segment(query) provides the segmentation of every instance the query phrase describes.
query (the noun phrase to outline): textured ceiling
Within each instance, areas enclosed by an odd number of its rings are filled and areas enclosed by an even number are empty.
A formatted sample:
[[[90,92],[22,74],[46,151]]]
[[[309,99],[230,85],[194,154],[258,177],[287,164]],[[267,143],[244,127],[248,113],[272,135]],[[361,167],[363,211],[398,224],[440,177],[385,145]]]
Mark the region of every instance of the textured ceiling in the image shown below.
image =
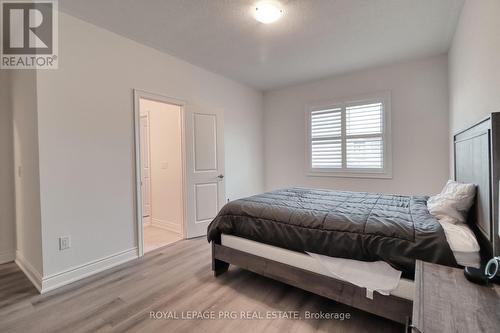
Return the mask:
[[[346,72],[409,59],[445,53],[449,47],[464,0],[280,0],[285,10],[284,18],[273,24],[265,25],[254,20],[251,14],[255,1],[237,0],[59,0],[60,10],[129,38],[167,53],[199,66],[262,90],[267,90]]]

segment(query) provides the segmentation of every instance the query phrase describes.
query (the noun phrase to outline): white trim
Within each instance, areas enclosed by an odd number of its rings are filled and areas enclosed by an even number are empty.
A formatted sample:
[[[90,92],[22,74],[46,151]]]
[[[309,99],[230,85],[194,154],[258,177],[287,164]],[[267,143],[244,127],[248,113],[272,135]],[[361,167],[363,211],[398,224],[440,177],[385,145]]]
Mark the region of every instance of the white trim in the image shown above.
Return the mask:
[[[392,174],[387,174],[382,172],[378,173],[374,172],[367,172],[366,170],[360,171],[344,171],[346,170],[336,172],[328,170],[329,171],[320,171],[316,170],[312,171],[306,173],[307,176],[312,177],[332,177],[351,178],[374,179],[372,178],[387,179],[392,179]]]
[[[19,268],[23,271],[26,276],[32,283],[37,290],[41,293],[42,291],[42,274],[29,263],[19,251],[16,251],[16,257],[15,262]]]
[[[143,225],[151,224],[150,217],[152,213],[152,188],[151,183],[152,185],[151,170],[151,138],[150,131],[151,133],[150,118],[150,112],[151,111],[147,110],[145,112],[141,114],[140,112],[139,117],[139,121],[141,121],[141,118],[146,118],[147,122],[148,133],[147,138],[148,138],[147,155],[147,160],[149,164],[149,186],[149,192],[150,204],[149,202],[150,210],[150,214],[147,218],[143,216]],[[141,196],[142,194],[142,177],[141,179]],[[141,201],[141,209],[143,208],[143,204]],[[141,112],[141,110],[138,111]],[[142,160],[142,155],[141,158]],[[142,201],[142,196],[141,199]]]
[[[19,251],[16,251],[16,257],[15,262],[38,291],[42,294],[71,283],[82,279],[127,262],[138,258],[138,250],[136,246],[134,248],[116,253],[112,255],[86,263],[82,265],[76,266],[64,271],[43,277],[41,273],[30,264]]]
[[[109,269],[119,265],[138,258],[138,250],[136,246],[134,248],[119,252],[115,254],[77,266],[71,268],[67,270],[47,276],[42,278],[42,287],[40,291],[42,294],[63,286],[90,276]]]
[[[11,251],[0,252],[0,264],[2,264],[12,262],[15,260],[15,251],[11,250]]]
[[[140,98],[159,102],[176,105],[181,108],[181,135],[182,181],[182,185],[183,215],[182,228],[181,235],[186,238],[187,205],[186,180],[186,153],[185,144],[186,140],[185,135],[185,114],[186,102],[178,99],[154,93],[150,93],[139,89],[133,89],[134,108],[134,156],[135,162],[134,166],[135,184],[135,204],[136,216],[137,234],[138,254],[141,258],[144,254],[143,216],[142,209],[142,196],[140,183],[141,179],[140,150]]]
[[[151,220],[151,225],[157,227],[173,232],[177,234],[182,235],[182,229],[180,224],[174,222],[153,218]]]
[[[325,102],[318,104],[311,104],[305,106],[306,150],[305,162],[306,164],[306,175],[312,177],[337,177],[360,178],[392,178],[392,143],[391,120],[391,93],[387,91],[351,98],[346,98],[334,101]],[[384,150],[383,155],[384,169],[350,169],[345,167],[345,149],[344,145],[345,133],[345,109],[346,105],[371,103],[377,101],[383,103],[383,138]],[[311,112],[321,110],[331,108],[342,108],[342,127],[343,157],[342,159],[343,167],[338,169],[330,168],[324,169],[312,168],[311,163]]]

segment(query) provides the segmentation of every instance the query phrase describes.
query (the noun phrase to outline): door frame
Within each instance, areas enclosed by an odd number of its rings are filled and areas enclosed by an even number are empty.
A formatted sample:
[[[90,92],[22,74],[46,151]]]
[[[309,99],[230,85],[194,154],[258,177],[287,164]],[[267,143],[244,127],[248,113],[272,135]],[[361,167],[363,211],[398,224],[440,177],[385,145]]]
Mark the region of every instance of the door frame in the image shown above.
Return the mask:
[[[140,100],[143,99],[179,106],[180,107],[181,127],[181,144],[182,184],[181,195],[183,202],[182,238],[186,239],[187,225],[186,227],[187,215],[186,178],[186,161],[185,114],[186,102],[182,100],[166,96],[161,94],[153,93],[138,89],[133,89],[134,117],[134,157],[135,161],[134,166],[135,188],[134,190],[135,196],[135,217],[137,229],[137,234],[138,256],[141,257],[144,255],[143,215],[142,211],[141,170],[140,125]]]
[[[150,143],[151,145],[149,132],[150,130],[150,113],[151,112],[147,111],[142,114],[139,111],[139,126],[142,126],[141,122],[143,118],[147,118],[148,133],[149,139],[148,137],[147,156],[150,169],[149,182],[150,182],[149,191],[149,195],[150,201],[152,200],[151,191],[151,162]],[[142,186],[140,187],[141,193],[141,209],[145,208],[142,202],[143,191],[142,190]],[[144,220],[145,216],[144,211],[142,211],[142,219],[143,227],[145,224]],[[149,224],[150,222],[151,224],[151,208],[150,206]],[[142,151],[140,155],[141,161],[142,163]],[[140,164],[141,171],[143,170],[143,166],[141,165]],[[141,184],[143,180],[141,173]],[[139,133],[141,137],[143,133]],[[140,140],[138,144],[141,144]],[[151,202],[150,205],[151,206]]]

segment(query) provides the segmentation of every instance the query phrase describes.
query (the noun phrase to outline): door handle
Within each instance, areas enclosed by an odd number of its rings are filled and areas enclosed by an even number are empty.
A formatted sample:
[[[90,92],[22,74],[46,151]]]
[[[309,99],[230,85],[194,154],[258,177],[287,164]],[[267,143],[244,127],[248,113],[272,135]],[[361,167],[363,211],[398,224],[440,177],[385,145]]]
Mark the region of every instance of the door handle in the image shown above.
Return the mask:
[[[224,177],[224,176],[225,175],[221,174],[216,177],[222,180]]]

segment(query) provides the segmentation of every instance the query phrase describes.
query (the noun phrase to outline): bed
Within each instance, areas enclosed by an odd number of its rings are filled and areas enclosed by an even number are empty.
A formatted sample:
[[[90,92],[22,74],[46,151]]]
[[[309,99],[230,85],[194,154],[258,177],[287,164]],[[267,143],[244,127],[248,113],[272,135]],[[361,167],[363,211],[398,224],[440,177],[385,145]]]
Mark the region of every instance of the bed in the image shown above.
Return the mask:
[[[481,246],[481,253],[487,257],[497,246],[494,229],[496,215],[493,211],[496,206],[493,200],[494,184],[498,184],[498,177],[494,172],[495,138],[493,129],[497,126],[498,118],[495,114],[454,136],[455,156],[455,177],[457,181],[477,184],[478,194],[467,225],[461,229],[444,227],[427,211],[427,197],[394,195],[297,188],[279,190],[231,202],[223,208],[208,228],[208,238],[212,243],[212,267],[216,276],[225,272],[231,264],[404,324],[411,315],[412,308],[414,267],[417,259],[449,266],[470,266],[479,267],[481,260],[479,249],[465,248],[463,236],[476,237]],[[330,273],[324,260],[331,260],[349,263],[348,267],[359,275],[363,273],[362,267],[368,262],[378,262],[387,263],[394,269],[401,272],[402,277],[390,292],[373,292],[348,279]],[[370,273],[366,273],[366,279],[370,279]]]

